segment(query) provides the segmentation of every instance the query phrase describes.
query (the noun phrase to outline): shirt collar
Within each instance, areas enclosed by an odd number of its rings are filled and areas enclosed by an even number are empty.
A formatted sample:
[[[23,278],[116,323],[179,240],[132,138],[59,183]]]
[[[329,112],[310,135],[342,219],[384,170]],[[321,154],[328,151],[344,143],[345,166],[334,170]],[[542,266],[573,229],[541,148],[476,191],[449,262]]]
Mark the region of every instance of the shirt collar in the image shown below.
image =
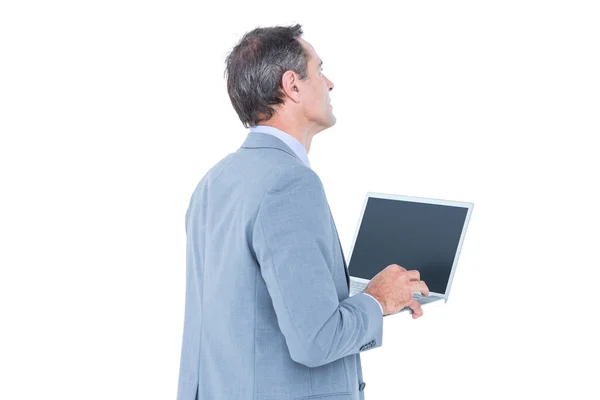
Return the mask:
[[[263,125],[256,125],[251,127],[250,131],[257,133],[263,133],[272,135],[278,138],[284,142],[304,163],[306,165],[311,168],[307,153],[305,147],[295,138],[289,134],[277,128],[269,126]]]

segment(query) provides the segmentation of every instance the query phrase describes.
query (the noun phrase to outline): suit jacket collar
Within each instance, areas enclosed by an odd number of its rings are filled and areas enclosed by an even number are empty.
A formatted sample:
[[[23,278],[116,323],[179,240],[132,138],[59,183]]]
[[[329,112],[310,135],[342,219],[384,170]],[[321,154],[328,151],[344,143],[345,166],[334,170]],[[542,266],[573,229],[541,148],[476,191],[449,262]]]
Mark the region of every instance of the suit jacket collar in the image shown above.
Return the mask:
[[[276,137],[272,135],[267,134],[258,132],[250,132],[241,147],[244,148],[272,148],[280,150],[285,152],[291,155],[303,163],[305,162],[300,159],[290,147],[286,145],[283,141]]]

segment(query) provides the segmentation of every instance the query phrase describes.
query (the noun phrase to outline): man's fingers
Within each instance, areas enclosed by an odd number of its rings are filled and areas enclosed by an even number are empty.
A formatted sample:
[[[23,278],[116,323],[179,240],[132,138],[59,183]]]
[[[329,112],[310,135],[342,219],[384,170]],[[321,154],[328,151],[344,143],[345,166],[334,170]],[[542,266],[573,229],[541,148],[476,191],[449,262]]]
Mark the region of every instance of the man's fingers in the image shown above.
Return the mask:
[[[423,294],[424,296],[428,296],[429,294],[429,290],[427,286],[424,281],[411,281],[410,283],[410,287],[411,293],[419,292]]]
[[[413,318],[417,318],[423,315],[423,311],[421,305],[414,299],[409,303],[409,307],[413,310]]]
[[[420,279],[420,272],[417,270],[410,270],[406,272],[406,274],[411,281],[419,281]]]
[[[397,264],[391,264],[394,265],[402,271],[400,272],[405,272],[406,270],[406,269]]]

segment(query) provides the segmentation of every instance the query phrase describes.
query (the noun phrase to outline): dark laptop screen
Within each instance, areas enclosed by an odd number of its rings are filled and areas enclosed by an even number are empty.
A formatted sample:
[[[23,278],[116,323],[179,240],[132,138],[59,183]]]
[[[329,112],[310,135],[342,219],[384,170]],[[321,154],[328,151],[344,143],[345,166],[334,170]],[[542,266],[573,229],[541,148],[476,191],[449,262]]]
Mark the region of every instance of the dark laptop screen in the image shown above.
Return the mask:
[[[352,252],[348,267],[350,275],[366,279],[371,279],[389,264],[397,264],[409,270],[419,270],[422,279],[427,285],[431,292],[445,293],[464,223],[468,212],[468,208],[445,205],[429,204],[369,197]]]

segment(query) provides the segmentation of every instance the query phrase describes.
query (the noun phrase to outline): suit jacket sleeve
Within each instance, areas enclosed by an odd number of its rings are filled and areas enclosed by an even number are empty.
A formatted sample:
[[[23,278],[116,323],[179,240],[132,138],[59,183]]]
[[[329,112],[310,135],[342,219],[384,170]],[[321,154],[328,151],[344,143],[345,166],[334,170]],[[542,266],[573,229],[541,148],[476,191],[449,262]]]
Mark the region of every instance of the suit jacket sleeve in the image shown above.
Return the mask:
[[[319,178],[312,170],[303,166],[295,166],[281,172],[263,199],[258,211],[253,231],[252,244],[266,286],[272,300],[277,319],[293,360],[310,367],[320,366],[351,354],[381,346],[382,342],[383,316],[377,303],[363,293],[339,301],[332,275],[326,261],[332,259],[331,252],[340,251],[338,242],[333,239],[328,205],[323,187]]]

